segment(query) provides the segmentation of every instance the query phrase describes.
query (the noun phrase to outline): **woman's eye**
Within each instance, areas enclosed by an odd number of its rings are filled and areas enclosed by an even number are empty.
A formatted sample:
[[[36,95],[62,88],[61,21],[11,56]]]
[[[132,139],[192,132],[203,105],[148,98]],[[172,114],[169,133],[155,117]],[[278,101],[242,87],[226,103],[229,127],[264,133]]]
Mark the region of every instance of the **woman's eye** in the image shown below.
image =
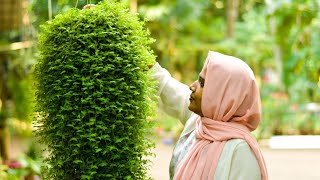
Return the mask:
[[[204,88],[202,87],[204,87],[205,79],[199,76],[198,82],[199,82],[200,87]]]
[[[200,86],[203,87],[204,87],[204,82],[203,81],[199,81]]]

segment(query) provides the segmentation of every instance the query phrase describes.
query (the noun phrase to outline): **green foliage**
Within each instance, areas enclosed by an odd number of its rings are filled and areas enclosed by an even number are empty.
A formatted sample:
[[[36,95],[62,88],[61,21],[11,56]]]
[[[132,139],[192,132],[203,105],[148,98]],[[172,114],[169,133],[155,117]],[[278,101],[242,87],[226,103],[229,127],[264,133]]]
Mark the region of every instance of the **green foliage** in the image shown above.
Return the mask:
[[[30,85],[31,85],[31,81],[29,79],[25,79],[23,80],[19,80],[14,83],[10,84],[10,91],[11,89],[13,93],[14,92],[12,97],[15,103],[14,106],[14,112],[13,116],[19,119],[20,120],[24,120],[28,122],[31,122],[32,112],[31,101],[32,103],[32,93]]]
[[[252,9],[242,15],[242,21],[236,22],[236,36],[232,39],[228,39],[220,42],[215,45],[215,50],[222,53],[231,54],[242,59],[248,63],[253,70],[258,79],[264,67],[274,67],[274,63],[272,57],[272,42],[268,36],[267,27],[267,23],[265,17],[260,15],[265,15],[264,9],[256,8],[257,9]]]
[[[320,67],[319,54],[320,50],[319,41],[319,2],[315,0],[283,1],[246,0],[240,1],[237,10],[238,17],[234,24],[234,37],[226,39],[227,15],[228,10],[227,1],[216,0],[210,1],[195,0],[191,1],[177,1],[155,0],[151,1],[139,1],[139,12],[150,20],[148,24],[153,36],[157,41],[154,48],[158,56],[157,61],[169,70],[175,78],[187,84],[193,82],[201,69],[208,50],[212,50],[236,56],[246,61],[254,71],[257,78],[261,84],[261,90],[263,105],[263,118],[258,130],[261,138],[269,137],[273,134],[299,134],[301,130],[305,131],[303,124],[307,125],[313,118],[302,108],[296,111],[290,111],[287,107],[296,104],[300,107],[309,102],[319,102],[320,98],[319,83]],[[276,77],[272,83],[278,83],[276,89],[270,91],[269,87],[273,84],[264,84],[264,75],[267,69],[272,69]],[[274,93],[284,93],[288,98],[286,102],[270,97]],[[319,132],[314,125],[314,130],[308,129],[310,133]],[[280,56],[276,55],[276,48],[279,48]]]
[[[33,142],[32,142],[29,147],[26,153],[20,155],[13,160],[11,161],[6,162],[6,166],[3,166],[6,174],[7,178],[1,177],[1,165],[0,168],[0,179],[16,180],[20,180],[21,178],[25,179],[26,178],[27,180],[26,176],[40,176],[41,174],[41,166],[45,166],[42,159],[40,157],[41,147],[37,144]]]
[[[102,0],[55,0],[56,1],[51,1],[52,11],[52,16],[54,17],[60,13],[66,12],[68,9],[73,8],[81,8],[88,3],[88,2],[92,4],[96,4]],[[32,2],[31,6],[32,12],[35,16],[32,18],[33,22],[33,24],[37,27],[45,22],[49,19],[48,10],[48,1],[40,0],[32,0]]]
[[[7,171],[8,167],[5,165],[4,165],[1,163],[0,166],[0,179],[7,179],[8,178]],[[1,160],[0,158],[0,162],[1,162],[3,162]]]
[[[316,92],[318,88],[316,84],[318,81],[320,65],[319,60],[319,54],[317,53],[320,49],[317,45],[319,34],[317,30],[319,27],[318,20],[319,22],[319,15],[318,10],[320,6],[319,2],[312,0],[301,0],[297,1],[270,1],[271,3],[267,5],[268,15],[266,18],[271,22],[271,28],[274,28],[274,44],[279,46],[283,64],[283,74],[281,78],[287,92],[293,96],[300,96],[297,100],[301,102],[308,101],[316,101],[319,97]],[[296,95],[290,88],[294,88],[296,85],[296,81],[299,85],[301,80],[306,82],[306,87]]]
[[[54,20],[43,25],[39,37],[39,46],[40,54],[39,61],[35,67],[37,109],[39,116],[35,122],[39,125],[37,133],[42,139],[50,154],[46,161],[51,167],[44,170],[44,179],[146,179],[147,162],[146,156],[151,154],[150,149],[154,145],[148,137],[152,123],[150,118],[154,112],[154,104],[152,100],[154,92],[152,78],[146,66],[153,63],[155,58],[149,46],[154,41],[149,38],[149,32],[144,28],[144,22],[139,21],[138,17],[131,14],[120,4],[111,1],[107,1],[94,8],[85,10],[71,9],[63,14],[57,15]]]
[[[290,97],[285,92],[281,92],[279,88],[275,86],[264,84],[261,92],[263,112],[262,120],[255,134],[259,138],[269,138],[273,135],[295,135],[299,134],[304,135],[312,135],[320,133],[320,122],[318,121],[319,113],[313,113],[306,110],[306,106],[303,104],[298,104],[294,97]],[[296,83],[299,84],[301,89],[302,85],[301,82]]]
[[[157,61],[166,68],[179,80],[185,83],[189,83],[193,81],[196,76],[204,58],[207,54],[207,50],[212,49],[212,42],[216,41],[219,37],[221,40],[221,23],[218,23],[224,18],[215,15],[221,12],[211,5],[211,2],[203,0],[189,1],[177,0],[179,1],[165,1],[153,1],[153,3],[139,1],[139,12],[143,16],[149,19],[148,26],[152,35],[158,41],[154,45],[153,49],[155,50],[158,56]]]
[[[11,124],[6,121],[10,118],[14,118],[25,122],[30,123],[32,119],[33,109],[32,110],[33,105],[32,103],[34,99],[32,88],[32,78],[31,73],[29,73],[31,65],[34,61],[33,54],[34,52],[32,48],[29,49],[17,50],[8,52],[0,57],[2,62],[0,64],[2,71],[0,83],[3,87],[0,87],[2,95],[1,99],[2,103],[6,102],[6,104],[2,104],[0,112],[0,124]],[[9,101],[11,104],[7,105]]]

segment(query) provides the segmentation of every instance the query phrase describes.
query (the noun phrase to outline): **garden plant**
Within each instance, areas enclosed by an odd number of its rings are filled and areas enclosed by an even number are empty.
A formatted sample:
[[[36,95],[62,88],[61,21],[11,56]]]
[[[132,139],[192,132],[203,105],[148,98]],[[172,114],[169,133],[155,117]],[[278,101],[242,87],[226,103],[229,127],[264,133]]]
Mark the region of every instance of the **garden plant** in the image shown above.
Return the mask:
[[[41,26],[39,37],[39,58],[34,70],[36,83],[37,116],[34,121],[37,126],[37,133],[49,154],[45,162],[50,165],[43,170],[43,179],[148,179],[147,173],[149,160],[145,157],[152,154],[150,150],[154,145],[149,135],[151,131],[155,103],[152,99],[154,98],[154,83],[147,66],[154,62],[155,58],[149,45],[154,41],[149,37],[149,33],[145,27],[145,22],[129,12],[124,6],[119,3],[111,1],[100,2],[96,7],[82,10],[73,8]]]

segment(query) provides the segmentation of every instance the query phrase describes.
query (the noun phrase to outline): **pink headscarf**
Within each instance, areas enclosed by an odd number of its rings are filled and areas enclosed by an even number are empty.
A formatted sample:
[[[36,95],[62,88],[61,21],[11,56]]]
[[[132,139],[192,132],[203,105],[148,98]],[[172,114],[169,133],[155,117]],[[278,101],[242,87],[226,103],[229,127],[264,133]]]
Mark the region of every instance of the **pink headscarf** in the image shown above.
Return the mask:
[[[256,129],[259,123],[261,114],[260,107],[261,105],[259,91],[253,72],[247,64],[240,59],[215,52],[209,51],[205,64],[200,74],[205,79],[205,83],[202,96],[202,112],[204,116],[197,119],[196,130],[196,136],[197,140],[182,162],[179,165],[174,177],[175,180],[199,180],[214,179],[215,171],[222,151],[226,141],[236,138],[245,140],[254,152],[259,164],[262,177],[262,180],[267,180],[268,177],[265,163],[257,142],[254,137],[251,136],[250,132]]]

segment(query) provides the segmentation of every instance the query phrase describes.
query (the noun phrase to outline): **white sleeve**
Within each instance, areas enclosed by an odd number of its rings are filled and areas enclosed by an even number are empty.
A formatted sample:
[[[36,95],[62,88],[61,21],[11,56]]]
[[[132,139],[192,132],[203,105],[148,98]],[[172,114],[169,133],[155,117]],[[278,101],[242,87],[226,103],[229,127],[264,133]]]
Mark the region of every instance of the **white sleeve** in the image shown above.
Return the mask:
[[[154,72],[153,76],[155,80],[159,81],[158,88],[158,92],[160,97],[158,105],[163,110],[168,114],[174,117],[179,119],[183,125],[184,125],[187,120],[191,115],[191,111],[188,109],[189,101],[189,97],[191,93],[192,92],[188,89],[190,88],[184,84],[181,83],[175,79],[171,77],[170,73],[165,69],[161,67],[157,62],[152,68]]]
[[[254,154],[247,143],[240,143],[236,148],[232,158],[231,167],[229,176],[229,180],[261,180],[261,176],[260,169],[258,162]]]

